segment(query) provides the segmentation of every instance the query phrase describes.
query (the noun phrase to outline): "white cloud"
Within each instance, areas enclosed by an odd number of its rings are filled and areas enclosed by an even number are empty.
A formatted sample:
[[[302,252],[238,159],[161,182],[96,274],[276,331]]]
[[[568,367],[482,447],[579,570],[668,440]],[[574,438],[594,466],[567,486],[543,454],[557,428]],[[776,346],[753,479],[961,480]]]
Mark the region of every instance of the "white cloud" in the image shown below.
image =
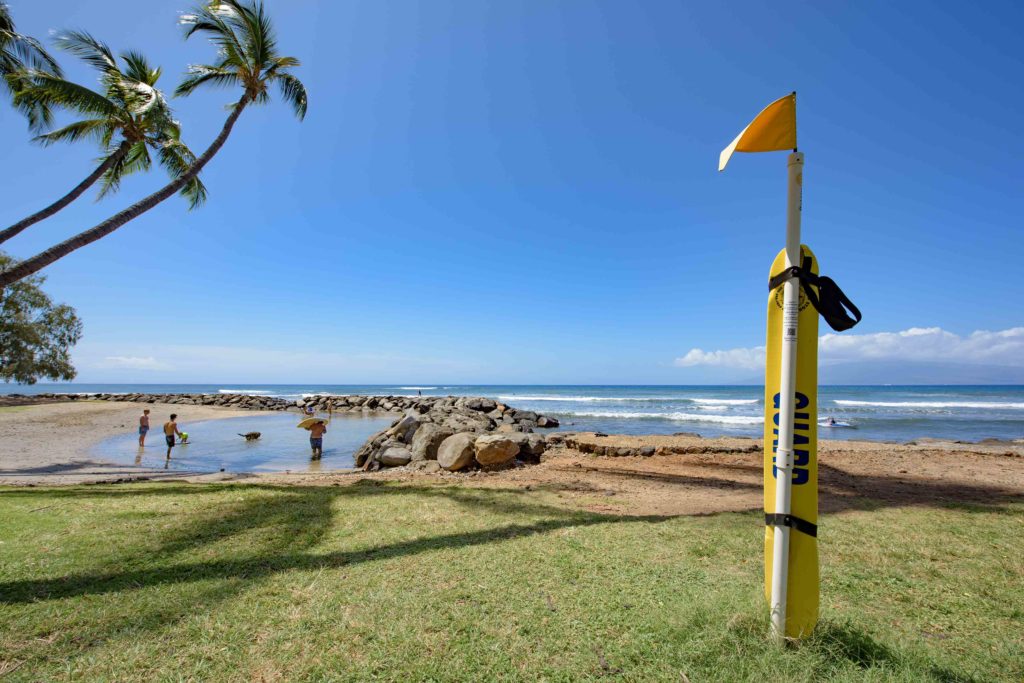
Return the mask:
[[[675,359],[674,365],[678,367],[711,366],[753,369],[765,366],[766,350],[764,346],[749,348],[739,348],[726,350],[706,351],[696,348],[690,350],[683,356]]]
[[[90,382],[104,381],[197,382],[247,381],[292,383],[297,382],[359,382],[420,381],[426,378],[460,374],[473,365],[469,360],[457,361],[398,353],[321,351],[204,345],[115,346],[84,343],[75,349],[75,363],[79,370],[79,381]]]
[[[952,362],[967,364],[985,364],[1023,367],[1024,363],[1024,326],[1000,331],[976,331],[966,336],[961,336],[936,327],[868,334],[826,334],[820,337],[819,354],[822,363],[836,363],[866,360]],[[754,347],[707,351],[692,349],[674,361],[674,365],[679,367],[712,366],[752,369],[765,366],[765,346]]]
[[[160,370],[167,369],[167,365],[162,363],[152,356],[143,357],[139,356],[107,356],[97,363],[95,367],[110,368],[119,368],[141,370]]]

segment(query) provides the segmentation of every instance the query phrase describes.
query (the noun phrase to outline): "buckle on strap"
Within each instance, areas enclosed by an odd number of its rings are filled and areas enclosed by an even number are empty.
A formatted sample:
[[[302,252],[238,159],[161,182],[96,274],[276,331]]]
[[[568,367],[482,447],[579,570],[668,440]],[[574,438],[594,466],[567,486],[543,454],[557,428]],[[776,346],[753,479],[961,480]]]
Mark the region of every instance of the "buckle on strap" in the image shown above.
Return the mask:
[[[817,525],[790,514],[770,513],[765,513],[765,526],[786,526],[812,537],[817,537]]]

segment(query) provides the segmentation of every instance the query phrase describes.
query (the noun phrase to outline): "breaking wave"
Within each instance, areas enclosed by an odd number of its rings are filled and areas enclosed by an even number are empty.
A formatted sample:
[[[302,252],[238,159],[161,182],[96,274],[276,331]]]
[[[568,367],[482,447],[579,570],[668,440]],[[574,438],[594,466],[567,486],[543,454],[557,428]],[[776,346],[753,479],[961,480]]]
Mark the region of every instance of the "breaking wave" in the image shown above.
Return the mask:
[[[963,408],[992,409],[996,410],[1005,409],[1024,410],[1024,403],[1018,402],[972,401],[907,401],[901,402],[869,401],[837,399],[833,402],[838,405],[849,406],[899,408]]]
[[[699,422],[741,425],[751,425],[763,423],[763,418],[758,416],[736,416],[699,414],[679,412],[664,413],[648,412],[599,412],[572,412],[560,414],[581,417],[634,419],[638,418],[658,419],[687,422]]]

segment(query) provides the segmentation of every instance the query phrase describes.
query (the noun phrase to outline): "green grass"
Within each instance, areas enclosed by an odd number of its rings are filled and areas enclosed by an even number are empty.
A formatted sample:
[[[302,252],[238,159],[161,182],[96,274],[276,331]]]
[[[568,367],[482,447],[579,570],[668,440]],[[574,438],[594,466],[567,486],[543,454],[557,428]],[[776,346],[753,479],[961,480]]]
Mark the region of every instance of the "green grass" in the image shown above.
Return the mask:
[[[670,518],[603,515],[568,509],[555,493],[363,482],[343,487],[153,484],[0,491],[0,669],[5,680],[445,680],[804,681],[843,680],[1020,681],[1024,675],[1024,505],[895,508],[876,505],[824,518],[819,538],[822,551],[822,619],[813,638],[783,651],[767,641],[767,615],[761,591],[761,523],[756,513]]]

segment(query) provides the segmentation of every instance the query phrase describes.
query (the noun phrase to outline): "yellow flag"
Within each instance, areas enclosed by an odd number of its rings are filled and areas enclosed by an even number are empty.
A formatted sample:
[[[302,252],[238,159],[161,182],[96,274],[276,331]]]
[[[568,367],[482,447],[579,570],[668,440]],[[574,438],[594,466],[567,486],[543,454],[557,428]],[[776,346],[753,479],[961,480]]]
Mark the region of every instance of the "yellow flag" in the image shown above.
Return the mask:
[[[759,152],[796,149],[797,145],[796,128],[796,93],[794,92],[767,106],[720,154],[719,171],[723,171],[735,151],[745,152]]]

